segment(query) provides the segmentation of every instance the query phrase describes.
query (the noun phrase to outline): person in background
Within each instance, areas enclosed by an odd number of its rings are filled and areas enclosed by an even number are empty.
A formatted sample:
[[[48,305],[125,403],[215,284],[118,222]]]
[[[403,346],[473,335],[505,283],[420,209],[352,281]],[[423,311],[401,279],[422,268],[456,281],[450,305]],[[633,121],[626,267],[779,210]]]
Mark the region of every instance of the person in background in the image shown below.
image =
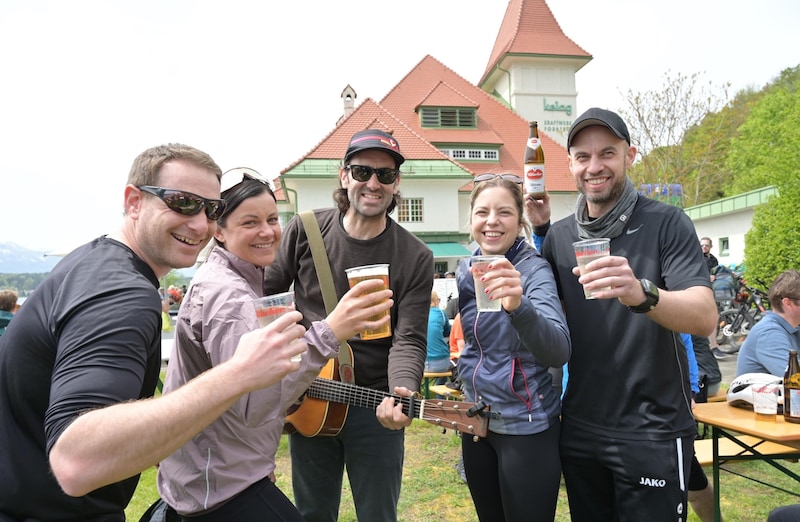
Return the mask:
[[[787,270],[778,275],[770,287],[769,298],[771,308],[751,330],[741,347],[738,356],[736,372],[737,376],[747,373],[765,373],[783,377],[787,366],[790,350],[800,351],[800,293],[800,273],[796,270]]]
[[[430,275],[434,268],[432,252],[424,243],[390,218],[389,214],[397,205],[401,178],[400,167],[405,159],[395,138],[382,130],[368,129],[352,135],[339,173],[340,188],[333,193],[338,208],[315,210],[332,272],[337,296],[342,297],[349,287],[345,269],[375,263],[389,263],[389,282],[395,304],[391,310],[391,336],[373,340],[351,339],[355,384],[383,391],[408,392],[419,390],[426,356],[427,336],[421,325],[426,324],[433,282]],[[297,433],[289,435],[293,486],[295,503],[308,522],[332,521],[337,520],[342,488],[343,473],[346,467],[359,520],[390,522],[396,520],[404,456],[404,428],[412,422],[392,398],[386,398],[375,412],[362,408],[349,408],[343,427],[336,436],[305,437]],[[268,294],[284,291],[294,284],[296,306],[305,316],[304,324],[325,318],[326,312],[306,232],[298,216],[287,224],[276,260],[266,271],[265,288]]]
[[[694,452],[693,452],[687,489],[689,502],[694,512],[702,522],[712,522],[714,515],[714,503],[713,488],[710,484],[707,477]],[[693,410],[701,390],[700,383],[699,367],[695,355],[695,348],[693,339],[698,337],[681,332],[680,337],[686,348],[692,397]]]
[[[569,326],[573,351],[569,363],[569,379],[563,402],[560,450],[571,515],[574,521],[633,520],[674,521],[688,509],[686,487],[696,429],[692,413],[686,351],[676,331],[707,337],[715,326],[718,315],[709,278],[692,223],[681,209],[639,195],[626,172],[637,156],[626,125],[617,113],[593,107],[578,117],[571,126],[567,136],[568,166],[580,193],[574,213],[548,228],[541,253],[552,267]],[[611,255],[592,261],[580,275],[572,243],[583,238],[611,238]],[[527,216],[540,232],[547,228],[551,208],[528,196],[526,203]],[[592,292],[594,299],[585,299],[584,288]]]
[[[93,521],[124,520],[124,510],[136,488],[139,473],[167,457],[233,405],[245,393],[274,384],[300,366],[289,359],[306,350],[300,312],[290,312],[268,327],[243,335],[233,358],[171,393],[152,399],[161,367],[161,305],[157,281],[173,268],[190,267],[216,230],[216,221],[226,206],[220,198],[220,169],[209,155],[186,145],[170,144],[146,150],[134,160],[122,198],[124,217],[119,231],[94,240],[65,256],[29,297],[0,342],[0,500],[0,520],[72,520]]]
[[[431,296],[427,330],[427,354],[424,367],[425,373],[436,373],[447,372],[451,371],[450,352],[448,341],[451,330],[451,326],[444,312],[440,307],[440,299],[436,291],[432,291]],[[447,378],[438,378],[436,384],[443,384]]]
[[[292,503],[274,484],[275,456],[284,426],[285,412],[305,391],[329,358],[336,355],[342,342],[364,328],[376,328],[390,320],[388,316],[374,323],[368,318],[389,309],[393,303],[390,290],[375,291],[381,282],[372,280],[362,282],[346,293],[325,320],[314,322],[304,336],[309,350],[302,355],[299,369],[283,378],[279,384],[243,395],[215,421],[161,462],[158,468],[158,487],[162,498],[186,520],[199,521],[261,520],[301,522],[303,518]],[[263,294],[264,268],[273,263],[281,238],[281,229],[275,197],[266,179],[253,169],[235,168],[222,175],[222,196],[227,203],[224,213],[219,217],[211,251],[206,261],[196,272],[184,296],[177,323],[174,346],[167,370],[163,393],[168,394],[234,356],[240,337],[259,328],[253,301]]]
[[[717,289],[714,283],[716,279],[716,271],[719,265],[717,258],[710,252],[713,245],[712,240],[708,237],[702,237],[700,240],[700,245],[709,273],[713,288]],[[711,352],[716,359],[723,360],[727,358],[729,354],[726,354],[720,350],[717,340],[717,333],[716,329],[712,334],[707,337],[708,342]],[[732,287],[731,291],[736,292]]]
[[[701,388],[699,396],[703,398],[700,402],[705,402],[707,398],[715,395],[719,392],[722,378],[722,374],[717,359],[710,350],[707,337],[691,335],[694,354],[697,362]]]
[[[460,377],[457,370],[457,362],[463,350],[465,344],[463,331],[461,323],[461,316],[459,311],[453,320],[449,337],[450,356],[453,366],[454,375],[452,381],[444,383],[448,387],[461,391],[462,386]],[[459,451],[459,459],[455,467],[459,477],[462,482],[466,483],[467,481],[463,460],[463,455]]]
[[[445,307],[445,311],[446,315],[449,320],[453,320],[458,312],[458,296],[453,296],[452,294],[448,296],[448,300]]]
[[[718,260],[711,252],[712,247],[713,245],[712,240],[708,237],[701,237],[700,244],[706,264],[711,275],[711,281],[714,282],[714,271],[719,264]]]
[[[478,312],[469,258],[462,260],[457,270],[460,312],[466,342],[457,366],[466,401],[483,401],[502,415],[491,420],[487,437],[476,442],[470,437],[462,437],[462,451],[468,486],[480,521],[552,520],[555,514],[561,471],[558,448],[560,401],[547,368],[562,366],[570,357],[569,331],[558,299],[552,271],[547,263],[525,239],[530,233],[525,217],[521,179],[516,176],[486,174],[475,177],[470,206],[471,235],[479,246],[474,255],[502,255],[502,259],[492,262],[483,278],[489,298],[501,301],[502,311],[494,313]]]
[[[0,336],[2,336],[14,315],[17,309],[18,293],[14,290],[6,289],[4,290],[0,290]]]
[[[173,330],[172,320],[170,314],[169,315],[170,307],[168,301],[162,299],[161,303],[162,309],[162,331],[168,332],[172,332]]]
[[[800,522],[800,504],[796,504],[794,505],[790,505],[774,508],[769,514],[766,522]]]
[[[460,312],[456,314],[451,327],[449,338],[450,358],[457,360],[460,356],[465,344],[463,330],[461,322]]]

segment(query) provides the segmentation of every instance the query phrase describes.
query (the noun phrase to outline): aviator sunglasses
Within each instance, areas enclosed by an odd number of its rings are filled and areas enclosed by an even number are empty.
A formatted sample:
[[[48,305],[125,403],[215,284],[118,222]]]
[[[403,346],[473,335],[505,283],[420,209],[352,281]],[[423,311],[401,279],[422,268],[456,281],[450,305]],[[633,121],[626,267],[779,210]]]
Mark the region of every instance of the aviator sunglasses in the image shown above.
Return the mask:
[[[511,174],[483,174],[475,177],[473,181],[476,183],[482,182],[489,181],[496,178],[500,178],[504,180],[512,182],[519,185],[523,183],[522,179],[518,176]]]
[[[169,209],[183,215],[189,216],[193,216],[204,210],[208,219],[214,221],[218,220],[222,215],[226,206],[225,200],[219,199],[207,199],[189,192],[154,186],[139,186],[138,189],[151,194],[157,197],[163,201]]]
[[[378,181],[382,184],[388,185],[395,182],[400,172],[399,169],[393,168],[373,168],[368,166],[356,165],[349,165],[344,168],[349,170],[355,180],[361,182],[367,182],[371,178],[373,174],[377,175]]]

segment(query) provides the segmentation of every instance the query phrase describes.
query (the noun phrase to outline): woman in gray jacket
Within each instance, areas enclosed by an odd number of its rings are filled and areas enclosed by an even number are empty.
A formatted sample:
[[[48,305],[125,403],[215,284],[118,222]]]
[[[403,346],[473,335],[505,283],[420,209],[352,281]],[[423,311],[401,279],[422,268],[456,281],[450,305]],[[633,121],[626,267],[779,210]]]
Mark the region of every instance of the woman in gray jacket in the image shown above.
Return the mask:
[[[465,346],[459,361],[459,371],[466,399],[471,402],[483,401],[501,416],[490,421],[488,437],[475,442],[470,437],[463,437],[462,448],[468,486],[480,520],[489,521],[553,520],[560,482],[559,433],[560,399],[554,389],[548,367],[562,367],[569,357],[571,349],[569,333],[559,300],[554,277],[549,265],[523,238],[530,233],[523,211],[522,179],[510,174],[477,176],[471,198],[470,232],[480,248],[474,254],[505,256],[492,264],[482,278],[489,298],[500,300],[503,308],[498,312],[477,311],[470,259],[461,261],[457,273],[459,300]]]
[[[158,486],[162,499],[188,521],[267,520],[301,522],[303,518],[290,501],[274,484],[275,455],[284,425],[286,411],[305,391],[328,359],[336,356],[341,342],[366,328],[376,328],[390,318],[374,322],[367,319],[392,307],[391,290],[367,293],[381,284],[367,280],[349,291],[325,320],[314,322],[305,337],[309,350],[302,355],[299,370],[287,376],[278,384],[243,396],[219,418],[158,465]],[[239,168],[222,175],[222,196],[228,204],[214,236],[216,245],[193,278],[178,314],[174,345],[165,380],[164,393],[169,393],[208,369],[232,357],[241,335],[259,327],[253,300],[263,295],[264,268],[273,262],[282,235],[275,197],[266,181],[254,170]]]

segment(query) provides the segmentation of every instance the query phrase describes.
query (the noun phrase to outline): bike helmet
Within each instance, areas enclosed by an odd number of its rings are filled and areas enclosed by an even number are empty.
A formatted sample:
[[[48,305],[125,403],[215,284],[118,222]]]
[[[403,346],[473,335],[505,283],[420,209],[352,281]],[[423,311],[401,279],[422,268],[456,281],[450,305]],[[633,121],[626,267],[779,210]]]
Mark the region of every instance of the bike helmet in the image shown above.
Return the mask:
[[[765,373],[747,373],[737,376],[731,383],[727,395],[727,403],[732,406],[753,409],[753,396],[752,387],[773,384],[778,386],[778,400],[779,412],[782,411],[783,397],[783,378]]]

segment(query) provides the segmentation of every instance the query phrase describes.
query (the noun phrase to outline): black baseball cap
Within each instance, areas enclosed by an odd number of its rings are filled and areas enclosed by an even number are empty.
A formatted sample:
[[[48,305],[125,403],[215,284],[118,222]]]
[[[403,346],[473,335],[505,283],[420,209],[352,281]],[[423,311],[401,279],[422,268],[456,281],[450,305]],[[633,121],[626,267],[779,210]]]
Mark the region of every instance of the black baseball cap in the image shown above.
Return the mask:
[[[599,108],[591,108],[585,112],[575,120],[569,130],[567,142],[567,149],[571,148],[572,141],[577,134],[586,127],[598,125],[604,126],[620,139],[624,139],[630,146],[631,141],[628,129],[625,123],[619,115],[611,111]]]
[[[363,131],[358,132],[352,136],[344,158],[344,165],[348,165],[351,157],[357,153],[366,150],[373,149],[382,150],[390,154],[395,160],[397,169],[404,163],[405,159],[400,151],[399,144],[393,136],[385,132],[374,129],[368,129]]]

